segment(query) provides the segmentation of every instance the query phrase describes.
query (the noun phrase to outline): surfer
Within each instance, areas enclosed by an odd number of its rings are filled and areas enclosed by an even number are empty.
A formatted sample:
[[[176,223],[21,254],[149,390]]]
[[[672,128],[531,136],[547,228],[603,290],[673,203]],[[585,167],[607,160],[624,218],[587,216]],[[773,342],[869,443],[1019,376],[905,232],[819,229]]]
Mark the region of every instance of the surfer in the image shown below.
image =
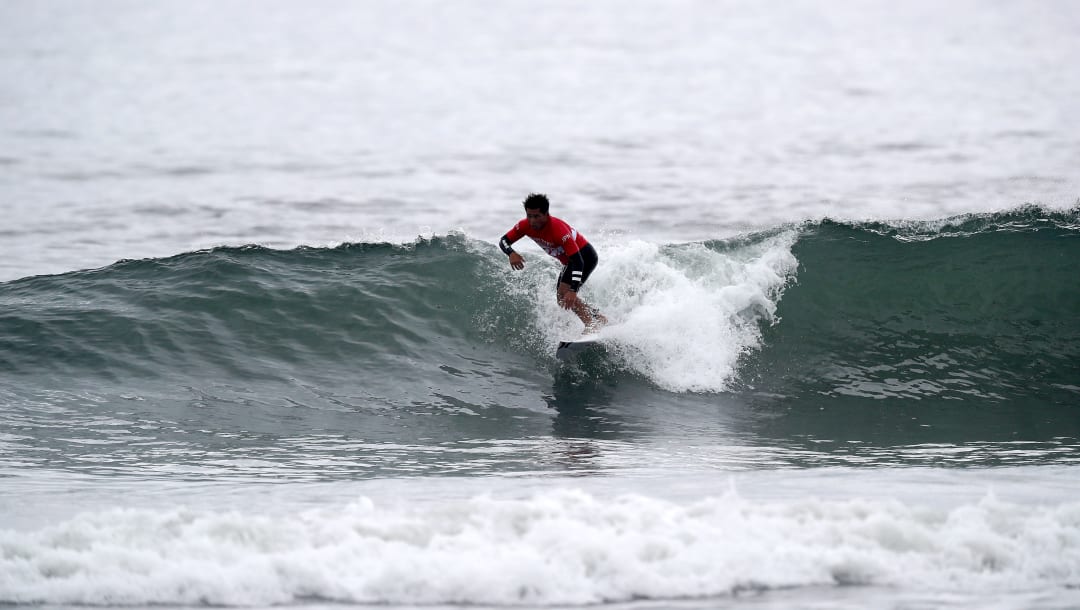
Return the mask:
[[[564,221],[549,214],[549,201],[545,194],[529,194],[523,203],[527,217],[522,219],[503,236],[499,243],[501,250],[508,255],[510,266],[517,271],[524,268],[524,258],[511,248],[512,244],[526,235],[551,256],[556,258],[565,266],[557,282],[557,299],[560,306],[574,312],[585,325],[586,332],[593,332],[607,323],[607,319],[594,307],[589,305],[578,297],[577,292],[586,281],[597,265],[598,255],[587,239]]]

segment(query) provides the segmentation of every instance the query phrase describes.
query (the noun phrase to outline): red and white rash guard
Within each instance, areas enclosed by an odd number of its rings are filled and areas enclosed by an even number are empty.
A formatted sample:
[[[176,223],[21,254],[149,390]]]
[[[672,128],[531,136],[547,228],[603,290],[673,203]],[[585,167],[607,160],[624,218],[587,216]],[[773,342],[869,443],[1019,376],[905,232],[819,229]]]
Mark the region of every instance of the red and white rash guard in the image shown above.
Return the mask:
[[[508,231],[504,237],[505,244],[504,251],[513,243],[524,237],[529,237],[539,246],[550,255],[556,258],[564,265],[569,265],[577,253],[588,244],[587,239],[564,221],[554,216],[548,216],[548,222],[543,229],[537,231],[532,228],[527,219],[522,219]]]

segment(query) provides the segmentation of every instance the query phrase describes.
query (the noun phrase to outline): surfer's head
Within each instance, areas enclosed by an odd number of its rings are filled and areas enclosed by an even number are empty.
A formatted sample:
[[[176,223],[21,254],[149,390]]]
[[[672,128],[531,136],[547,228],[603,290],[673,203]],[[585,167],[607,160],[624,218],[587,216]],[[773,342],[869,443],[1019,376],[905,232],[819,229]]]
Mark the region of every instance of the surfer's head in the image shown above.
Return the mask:
[[[540,230],[547,224],[548,220],[549,201],[545,194],[532,193],[523,202],[527,219],[534,230]]]

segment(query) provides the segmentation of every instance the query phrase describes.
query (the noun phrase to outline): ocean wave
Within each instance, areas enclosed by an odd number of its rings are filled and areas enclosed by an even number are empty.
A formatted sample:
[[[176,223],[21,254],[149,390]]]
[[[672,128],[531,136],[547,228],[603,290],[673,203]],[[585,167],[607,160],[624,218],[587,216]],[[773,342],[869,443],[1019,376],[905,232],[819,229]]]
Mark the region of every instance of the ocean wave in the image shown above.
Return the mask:
[[[670,392],[754,391],[785,395],[812,393],[854,399],[970,399],[1000,401],[1033,396],[1054,403],[1073,401],[1080,389],[1074,366],[1080,359],[1080,287],[1075,280],[1075,261],[1080,259],[1080,211],[1058,212],[1026,208],[928,223],[858,223],[823,220],[725,240],[679,244],[659,244],[608,236],[598,242],[602,263],[581,294],[613,319],[600,362],[584,363],[593,375],[631,375]],[[493,387],[517,382],[512,378],[493,379],[484,366],[512,353],[539,368],[558,366],[552,355],[557,341],[580,333],[580,322],[555,304],[554,287],[558,266],[527,250],[527,270],[514,274],[491,244],[453,233],[402,245],[372,243],[281,251],[255,246],[212,249],[165,258],[121,262],[99,269],[0,283],[0,372],[21,378],[204,379],[243,382],[299,377],[312,372],[365,387],[372,396],[409,395],[453,377]]]
[[[1080,362],[1080,283],[1076,282],[1076,261],[1080,259],[1080,209],[1067,213],[1025,208],[1004,213],[960,217],[937,222],[864,225],[826,221],[806,227],[792,251],[799,261],[798,280],[786,291],[776,313],[780,321],[764,330],[764,347],[745,362],[744,380],[770,392],[823,395],[838,399],[975,400],[984,403],[1032,400],[1033,406],[1074,404],[1080,390],[1075,363]]]
[[[553,490],[513,500],[481,496],[432,504],[376,503],[368,499],[301,512],[271,515],[247,511],[211,512],[186,509],[119,509],[85,514],[33,531],[0,530],[0,573],[4,574],[0,603],[21,604],[256,606],[316,601],[380,604],[556,605],[720,597],[751,591],[851,585],[912,588],[925,592],[990,595],[1024,590],[1061,591],[1080,585],[1080,504],[1021,505],[989,497],[945,509],[912,505],[889,499],[752,501],[733,492],[684,504],[632,494],[607,498],[571,490]]]

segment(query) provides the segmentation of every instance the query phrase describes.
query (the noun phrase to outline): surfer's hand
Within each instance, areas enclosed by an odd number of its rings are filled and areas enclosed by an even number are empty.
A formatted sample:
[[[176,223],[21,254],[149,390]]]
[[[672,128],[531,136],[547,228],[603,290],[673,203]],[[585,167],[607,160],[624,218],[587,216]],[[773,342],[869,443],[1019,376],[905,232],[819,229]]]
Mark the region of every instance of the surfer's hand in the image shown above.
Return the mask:
[[[509,262],[511,267],[516,270],[521,270],[524,266],[524,260],[522,256],[515,252],[509,255]]]

